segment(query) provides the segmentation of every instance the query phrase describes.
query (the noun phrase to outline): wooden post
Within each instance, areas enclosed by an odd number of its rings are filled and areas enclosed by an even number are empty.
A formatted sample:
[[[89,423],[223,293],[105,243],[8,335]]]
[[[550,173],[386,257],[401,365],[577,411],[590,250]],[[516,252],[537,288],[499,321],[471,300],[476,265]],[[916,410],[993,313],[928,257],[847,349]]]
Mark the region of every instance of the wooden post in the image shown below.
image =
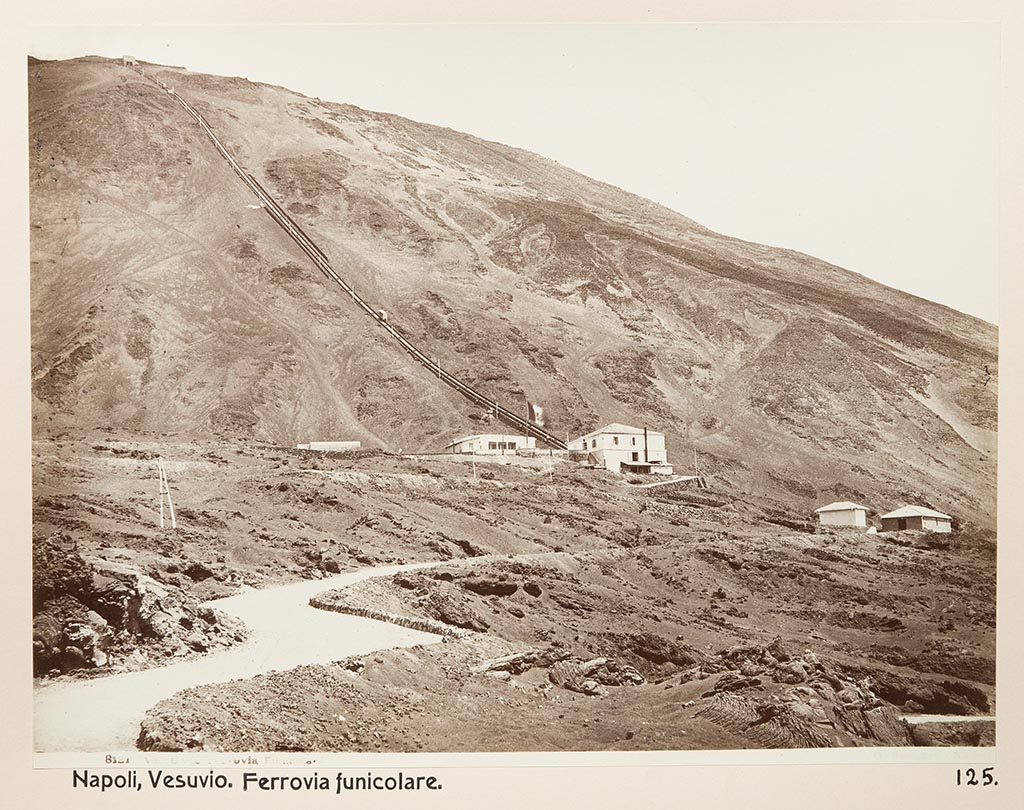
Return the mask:
[[[160,483],[160,527],[165,528],[164,511],[164,497],[166,496],[171,522],[171,528],[176,530],[176,521],[173,504],[165,469],[162,458],[159,456],[157,460]]]
[[[158,458],[159,499],[160,505],[160,527],[162,530],[165,526],[164,511],[164,476],[162,464]]]
[[[170,491],[166,471],[164,473],[164,478],[169,510],[171,519],[171,525],[173,530],[176,530],[176,519],[171,495]]]

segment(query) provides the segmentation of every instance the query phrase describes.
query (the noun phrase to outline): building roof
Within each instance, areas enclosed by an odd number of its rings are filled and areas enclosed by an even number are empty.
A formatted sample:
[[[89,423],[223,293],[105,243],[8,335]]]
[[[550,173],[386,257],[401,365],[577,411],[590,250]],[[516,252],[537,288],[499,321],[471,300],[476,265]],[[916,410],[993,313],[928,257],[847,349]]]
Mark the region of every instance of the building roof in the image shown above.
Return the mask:
[[[907,505],[880,517],[883,519],[895,518],[922,517],[930,517],[951,520],[951,516],[942,513],[925,507],[914,505]]]
[[[579,437],[585,439],[604,434],[614,434],[643,435],[645,428],[639,428],[618,423],[612,423]],[[659,431],[648,429],[647,431],[648,435],[665,435]]]
[[[861,510],[868,511],[866,507],[856,504],[856,503],[844,501],[845,502],[835,502],[819,508],[814,511],[818,513],[838,511]]]

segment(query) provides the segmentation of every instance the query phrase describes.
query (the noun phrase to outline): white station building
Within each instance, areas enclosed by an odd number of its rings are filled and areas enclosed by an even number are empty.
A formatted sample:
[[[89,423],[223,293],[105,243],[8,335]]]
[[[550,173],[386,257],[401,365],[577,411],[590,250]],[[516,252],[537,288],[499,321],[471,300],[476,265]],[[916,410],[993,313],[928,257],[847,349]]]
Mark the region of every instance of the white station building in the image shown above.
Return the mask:
[[[296,445],[296,449],[329,452],[347,452],[361,449],[361,442],[357,440],[343,440],[341,441],[313,441],[306,443]]]
[[[509,454],[515,455],[519,449],[536,450],[536,438],[527,436],[507,434],[476,434],[456,439],[446,445],[445,451],[455,454],[499,455]]]
[[[671,475],[673,471],[672,465],[668,463],[664,433],[644,428],[639,428],[617,423],[613,423],[569,442],[568,447],[569,451],[586,452],[591,463],[602,466],[612,472]]]

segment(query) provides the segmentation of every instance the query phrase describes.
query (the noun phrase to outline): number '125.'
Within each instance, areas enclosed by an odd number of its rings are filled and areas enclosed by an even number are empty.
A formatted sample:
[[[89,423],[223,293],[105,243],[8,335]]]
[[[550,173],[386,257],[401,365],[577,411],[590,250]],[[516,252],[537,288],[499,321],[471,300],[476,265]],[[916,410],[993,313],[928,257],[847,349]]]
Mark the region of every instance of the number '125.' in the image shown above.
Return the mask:
[[[987,767],[980,770],[980,781],[979,778],[979,773],[975,768],[957,769],[956,783],[959,787],[963,785],[970,786],[974,786],[979,785],[983,786],[996,785],[998,784],[994,777],[994,767]]]

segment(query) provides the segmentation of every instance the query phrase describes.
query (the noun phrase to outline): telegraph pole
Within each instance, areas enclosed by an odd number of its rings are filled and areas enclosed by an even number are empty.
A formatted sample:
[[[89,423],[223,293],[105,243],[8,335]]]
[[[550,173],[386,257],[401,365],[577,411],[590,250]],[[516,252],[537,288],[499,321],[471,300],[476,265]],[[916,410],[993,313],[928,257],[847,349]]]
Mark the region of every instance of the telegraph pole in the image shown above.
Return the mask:
[[[171,528],[176,530],[176,522],[173,504],[165,469],[162,457],[158,457],[157,461],[159,480],[160,514],[160,527],[165,529],[165,522],[164,499],[166,498],[171,524]]]

